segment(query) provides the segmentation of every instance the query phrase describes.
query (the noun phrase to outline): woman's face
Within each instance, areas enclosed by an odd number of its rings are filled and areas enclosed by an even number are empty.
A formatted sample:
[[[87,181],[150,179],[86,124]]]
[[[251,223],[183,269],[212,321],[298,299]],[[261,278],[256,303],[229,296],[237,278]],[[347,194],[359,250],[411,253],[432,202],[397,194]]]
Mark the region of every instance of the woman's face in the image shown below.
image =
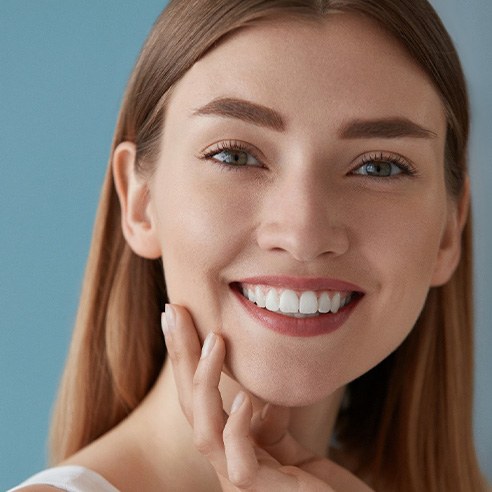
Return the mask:
[[[151,181],[151,211],[162,256],[170,302],[188,307],[202,339],[211,331],[221,332],[227,344],[226,370],[246,389],[265,400],[288,405],[304,405],[317,401],[375,366],[406,338],[422,309],[429,287],[445,281],[451,273],[442,266],[441,251],[446,240],[446,226],[454,210],[446,195],[443,164],[446,125],[443,106],[431,83],[398,43],[372,22],[347,14],[337,14],[318,25],[291,21],[266,22],[237,32],[196,63],[177,84],[167,110],[156,172]],[[336,315],[328,313],[305,337],[303,320],[286,334],[270,329],[252,314],[258,307],[248,309],[231,286],[243,279],[264,276],[334,279],[351,283],[364,295]],[[215,99],[228,97],[270,108],[262,118],[248,107],[240,119],[233,104],[223,107],[221,116],[212,110],[194,114]],[[301,288],[288,279],[278,279],[279,295],[287,288],[300,296],[306,290],[328,291],[328,298],[336,296],[337,285],[330,281]],[[255,280],[250,283],[273,284],[274,280]],[[342,297],[351,289],[339,284]]]

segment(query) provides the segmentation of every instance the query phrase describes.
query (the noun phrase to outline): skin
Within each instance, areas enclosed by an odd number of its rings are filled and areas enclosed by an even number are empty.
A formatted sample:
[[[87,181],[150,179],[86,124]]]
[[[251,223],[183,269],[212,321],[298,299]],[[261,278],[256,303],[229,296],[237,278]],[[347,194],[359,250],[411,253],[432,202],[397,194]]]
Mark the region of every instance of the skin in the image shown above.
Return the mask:
[[[369,490],[351,474],[324,457],[346,384],[370,369],[396,349],[410,332],[424,304],[429,287],[444,284],[453,273],[460,256],[460,237],[467,213],[468,193],[456,204],[447,195],[444,178],[445,114],[439,95],[425,75],[395,40],[368,20],[348,14],[333,15],[320,24],[292,21],[267,22],[238,32],[198,61],[177,84],[168,107],[156,170],[150,181],[134,174],[135,145],[127,141],[117,146],[112,168],[123,211],[122,226],[127,241],[136,253],[147,258],[162,257],[169,298],[174,308],[174,321],[164,325],[170,355],[153,390],[137,410],[121,425],[65,462],[90,466],[123,490],[237,490],[254,483],[253,490],[275,490],[271,483],[282,484],[281,490],[299,490],[300,482],[310,490]],[[339,278],[359,285],[366,293],[343,327],[330,334],[308,338],[289,337],[269,331],[244,314],[228,287],[230,282],[246,277],[264,274]],[[219,96],[240,97],[278,110],[288,123],[283,134],[230,118],[190,116],[193,110]],[[349,120],[403,116],[435,133],[434,138],[340,138],[339,131]],[[263,156],[260,164],[249,155],[250,167],[228,172],[213,161],[199,158],[200,153],[229,140],[240,140]],[[383,179],[354,173],[362,164],[361,159],[376,152],[399,157],[412,165],[417,174]],[[200,347],[209,332],[217,334],[212,352],[200,361]],[[227,418],[235,394],[242,389],[247,395],[238,411]],[[272,404],[265,420],[259,418],[266,401]]]
[[[401,343],[413,326],[423,306],[429,287],[448,278],[439,255],[451,211],[444,183],[444,155],[445,115],[438,94],[401,48],[368,23],[336,15],[322,26],[263,26],[244,31],[195,64],[177,85],[167,113],[160,155],[146,211],[150,225],[140,252],[162,255],[170,302],[188,307],[202,341],[210,330],[223,334],[228,346],[226,365],[236,381],[255,396],[281,405],[300,406],[315,403],[380,362]],[[343,279],[359,285],[367,293],[345,327],[329,335],[302,340],[272,333],[244,315],[230,291],[229,283],[244,277],[265,274],[288,274],[301,277],[324,276]],[[226,118],[190,117],[191,111],[218,96],[232,94],[279,109],[290,124],[284,135]],[[435,139],[387,139],[341,140],[336,133],[347,120],[403,115],[438,134]],[[202,151],[212,149],[217,142],[236,139],[254,146],[265,155],[265,168],[254,167],[227,173],[215,164],[195,157]],[[383,180],[350,174],[359,157],[379,150],[398,154],[414,164],[419,176]],[[135,187],[134,204],[141,189]],[[372,44],[361,47],[369,38]]]

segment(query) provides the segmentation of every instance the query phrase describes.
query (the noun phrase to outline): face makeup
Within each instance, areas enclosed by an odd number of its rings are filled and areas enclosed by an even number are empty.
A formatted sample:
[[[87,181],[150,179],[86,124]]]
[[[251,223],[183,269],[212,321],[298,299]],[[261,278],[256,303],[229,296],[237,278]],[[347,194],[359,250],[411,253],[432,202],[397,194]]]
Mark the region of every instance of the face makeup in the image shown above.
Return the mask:
[[[324,278],[305,279],[292,277],[264,277],[247,278],[238,283],[231,284],[231,288],[241,304],[251,317],[267,328],[284,335],[298,337],[306,337],[327,334],[341,327],[356,306],[363,295],[360,288],[339,280]]]
[[[177,83],[167,109],[158,164],[151,183],[151,212],[155,220],[169,299],[189,309],[202,341],[211,330],[221,332],[227,344],[226,371],[253,395],[274,402],[298,407],[320,400],[376,365],[400,345],[416,322],[433,280],[449,212],[444,176],[445,113],[439,97],[430,82],[399,44],[372,21],[345,14],[330,16],[321,24],[293,21],[260,24],[239,30],[200,60]],[[396,125],[401,131],[397,138],[386,131]],[[271,115],[273,110],[281,116],[283,125]],[[228,97],[229,104],[210,103]]]

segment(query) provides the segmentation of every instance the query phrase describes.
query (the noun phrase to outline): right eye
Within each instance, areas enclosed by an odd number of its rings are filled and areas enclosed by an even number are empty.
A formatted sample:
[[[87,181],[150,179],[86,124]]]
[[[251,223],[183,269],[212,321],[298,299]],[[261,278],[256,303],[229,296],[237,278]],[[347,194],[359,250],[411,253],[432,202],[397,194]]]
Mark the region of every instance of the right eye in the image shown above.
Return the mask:
[[[202,159],[211,160],[230,169],[238,170],[242,167],[261,167],[261,164],[255,156],[253,150],[248,146],[240,142],[223,142],[218,145],[217,148],[208,151],[201,156]]]

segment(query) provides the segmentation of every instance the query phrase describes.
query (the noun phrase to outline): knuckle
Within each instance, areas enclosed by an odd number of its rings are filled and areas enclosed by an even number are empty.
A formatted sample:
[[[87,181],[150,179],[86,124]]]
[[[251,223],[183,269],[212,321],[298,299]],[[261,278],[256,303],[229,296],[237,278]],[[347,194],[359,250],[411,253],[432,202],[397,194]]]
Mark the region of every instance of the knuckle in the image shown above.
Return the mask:
[[[213,452],[214,446],[212,442],[208,436],[203,434],[194,434],[194,445],[199,452],[203,455],[208,456]]]
[[[251,489],[254,485],[255,481],[255,477],[250,473],[238,472],[232,469],[229,473],[229,481],[236,487],[240,489],[245,490]]]
[[[224,440],[228,440],[228,441],[235,437],[236,433],[233,427],[229,425],[226,425],[223,431],[223,436]]]
[[[205,378],[201,371],[197,370],[194,375],[192,384],[194,389],[196,389],[200,388],[204,385],[205,381]]]
[[[179,345],[175,345],[172,349],[168,351],[168,353],[174,364],[179,363],[184,359],[186,354],[184,350]]]

